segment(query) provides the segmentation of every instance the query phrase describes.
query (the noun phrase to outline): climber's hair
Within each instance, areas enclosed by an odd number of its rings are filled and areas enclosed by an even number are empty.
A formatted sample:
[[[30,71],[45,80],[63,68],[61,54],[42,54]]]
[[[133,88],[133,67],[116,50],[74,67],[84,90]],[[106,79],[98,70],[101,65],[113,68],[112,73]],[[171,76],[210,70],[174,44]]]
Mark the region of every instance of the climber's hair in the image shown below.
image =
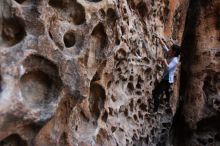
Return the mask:
[[[172,49],[175,53],[175,55],[173,56],[178,57],[180,54],[181,47],[175,44],[172,45]]]

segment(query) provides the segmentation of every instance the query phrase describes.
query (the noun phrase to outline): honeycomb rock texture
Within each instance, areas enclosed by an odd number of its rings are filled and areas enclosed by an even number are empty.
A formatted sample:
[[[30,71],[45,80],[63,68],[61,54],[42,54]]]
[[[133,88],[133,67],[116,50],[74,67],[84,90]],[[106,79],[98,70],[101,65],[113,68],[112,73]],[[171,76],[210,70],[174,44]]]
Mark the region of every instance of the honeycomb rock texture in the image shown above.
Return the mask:
[[[186,146],[205,145],[209,142],[220,142],[219,126],[220,95],[219,72],[220,4],[220,0],[192,0],[189,7],[189,0],[0,0],[0,146],[128,146],[162,146],[171,145],[171,142],[181,143],[181,135],[175,134],[179,129],[172,123],[179,104],[180,72],[180,68],[176,71],[174,89],[170,99],[162,98],[158,113],[152,113],[153,107],[152,91],[161,78],[163,71],[161,62],[157,59],[163,57],[163,52],[157,36],[165,37],[170,46],[170,40],[174,40],[177,44],[181,45],[183,39],[183,55],[183,71],[184,75],[183,81],[187,81],[187,85],[183,84],[184,94],[187,100],[182,104],[179,117],[183,117],[184,124],[189,126],[179,132],[189,137],[186,141]],[[191,20],[187,24],[185,28],[186,18]],[[190,131],[194,129],[194,133]]]

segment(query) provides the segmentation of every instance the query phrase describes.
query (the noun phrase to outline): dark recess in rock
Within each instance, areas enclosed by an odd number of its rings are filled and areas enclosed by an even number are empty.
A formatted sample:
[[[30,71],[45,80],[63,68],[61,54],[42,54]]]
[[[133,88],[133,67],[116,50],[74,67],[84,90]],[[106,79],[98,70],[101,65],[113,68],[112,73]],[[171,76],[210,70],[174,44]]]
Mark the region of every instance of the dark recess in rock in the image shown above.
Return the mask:
[[[78,3],[74,3],[74,8],[72,12],[70,13],[70,17],[71,17],[74,24],[78,25],[82,24],[86,21],[85,16],[85,9],[82,5]]]
[[[66,132],[64,132],[61,136],[59,142],[59,146],[69,146],[69,145],[67,140],[68,136]]]
[[[29,55],[23,62],[23,64],[27,72],[20,78],[21,91],[23,96],[27,102],[28,104],[37,105],[42,106],[40,105],[48,104],[52,101],[57,99],[60,90],[62,85],[62,82],[59,76],[58,69],[57,67],[54,63],[47,59],[39,55]]]
[[[147,3],[145,3],[142,1],[139,3],[138,4],[136,7],[139,13],[142,18],[146,16],[147,16],[148,12],[148,8],[146,4]]]
[[[92,115],[95,119],[98,119],[102,109],[104,108],[104,104],[106,97],[104,88],[100,85],[96,83],[91,83],[90,88],[90,95],[89,99],[90,105],[90,111]],[[106,119],[105,116],[106,117],[104,114],[104,120]]]
[[[107,34],[106,34],[104,25],[102,23],[98,23],[93,30],[91,36],[92,34],[92,39],[94,44],[95,52],[96,59],[101,59],[105,58],[105,48],[107,47],[108,43],[108,41]]]
[[[18,134],[13,134],[7,137],[1,141],[0,140],[0,145],[3,146],[28,146],[27,142],[21,138]]]
[[[20,42],[24,38],[26,34],[25,29],[25,25],[24,21],[20,18],[16,17],[11,17],[13,18],[3,18],[2,31],[2,38],[7,45],[11,46],[16,44]]]
[[[99,40],[97,40],[98,42],[97,43],[101,46],[98,46],[102,49],[104,49],[107,45],[107,35],[106,34],[104,25],[102,23],[98,23],[100,24],[96,25],[92,32],[92,36],[97,37],[95,38]]]
[[[93,2],[101,2],[103,0],[88,0],[86,1]]]
[[[52,89],[52,86],[53,82],[48,75],[41,71],[31,71],[33,72],[29,72],[21,77],[21,88],[22,94],[26,101],[30,102],[31,103],[38,104],[46,102],[50,100],[50,95],[49,95]]]
[[[17,2],[20,4],[21,4],[25,1],[27,0],[14,0]]]
[[[49,5],[50,5],[57,8],[62,8],[66,7],[69,3],[69,0],[49,0]]]
[[[75,39],[75,33],[73,31],[69,31],[65,33],[64,36],[64,40],[63,38],[65,46],[68,48],[74,46],[76,40]]]
[[[199,5],[198,0],[194,0],[196,1],[190,1],[189,8],[187,15],[186,21],[185,28],[183,36],[182,49],[183,50],[181,53],[181,62],[183,62],[181,70],[181,75],[182,73],[180,84],[181,82],[180,94],[183,95],[184,95],[186,87],[187,87],[187,83],[189,83],[189,74],[187,71],[192,63],[194,59],[194,55],[196,51],[195,49],[189,49],[191,48],[195,48],[196,46],[196,38],[195,34],[197,21],[200,14],[200,8],[197,6]]]
[[[107,15],[108,19],[114,21],[118,18],[117,14],[113,8],[109,8],[107,11]]]

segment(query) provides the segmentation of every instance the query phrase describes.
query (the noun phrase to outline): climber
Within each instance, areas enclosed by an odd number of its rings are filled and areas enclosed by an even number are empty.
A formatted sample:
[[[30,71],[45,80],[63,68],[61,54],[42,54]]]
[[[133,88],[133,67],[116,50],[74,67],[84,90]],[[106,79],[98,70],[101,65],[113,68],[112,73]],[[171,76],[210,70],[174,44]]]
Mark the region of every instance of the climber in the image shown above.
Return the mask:
[[[166,68],[163,74],[162,80],[160,82],[155,88],[153,91],[154,107],[154,112],[157,112],[159,105],[161,94],[162,96],[164,91],[165,91],[166,97],[169,102],[170,92],[170,87],[174,82],[174,74],[177,66],[179,62],[179,59],[178,59],[180,52],[180,46],[179,46],[175,44],[172,45],[171,49],[168,49],[167,45],[166,45],[165,41],[160,38],[159,37],[160,44],[161,44],[164,51],[166,55],[166,59],[163,59],[162,62],[163,64]]]

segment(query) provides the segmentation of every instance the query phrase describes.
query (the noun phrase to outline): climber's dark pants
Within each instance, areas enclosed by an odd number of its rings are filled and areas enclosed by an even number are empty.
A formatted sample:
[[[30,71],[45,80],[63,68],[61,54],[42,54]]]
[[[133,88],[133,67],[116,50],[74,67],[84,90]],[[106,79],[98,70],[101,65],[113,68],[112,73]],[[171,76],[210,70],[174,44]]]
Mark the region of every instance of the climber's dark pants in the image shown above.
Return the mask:
[[[154,107],[154,111],[157,111],[159,106],[160,102],[161,99],[160,99],[163,94],[164,90],[166,95],[168,102],[170,97],[170,93],[169,91],[171,83],[170,83],[166,80],[162,80],[155,88],[153,91]]]

